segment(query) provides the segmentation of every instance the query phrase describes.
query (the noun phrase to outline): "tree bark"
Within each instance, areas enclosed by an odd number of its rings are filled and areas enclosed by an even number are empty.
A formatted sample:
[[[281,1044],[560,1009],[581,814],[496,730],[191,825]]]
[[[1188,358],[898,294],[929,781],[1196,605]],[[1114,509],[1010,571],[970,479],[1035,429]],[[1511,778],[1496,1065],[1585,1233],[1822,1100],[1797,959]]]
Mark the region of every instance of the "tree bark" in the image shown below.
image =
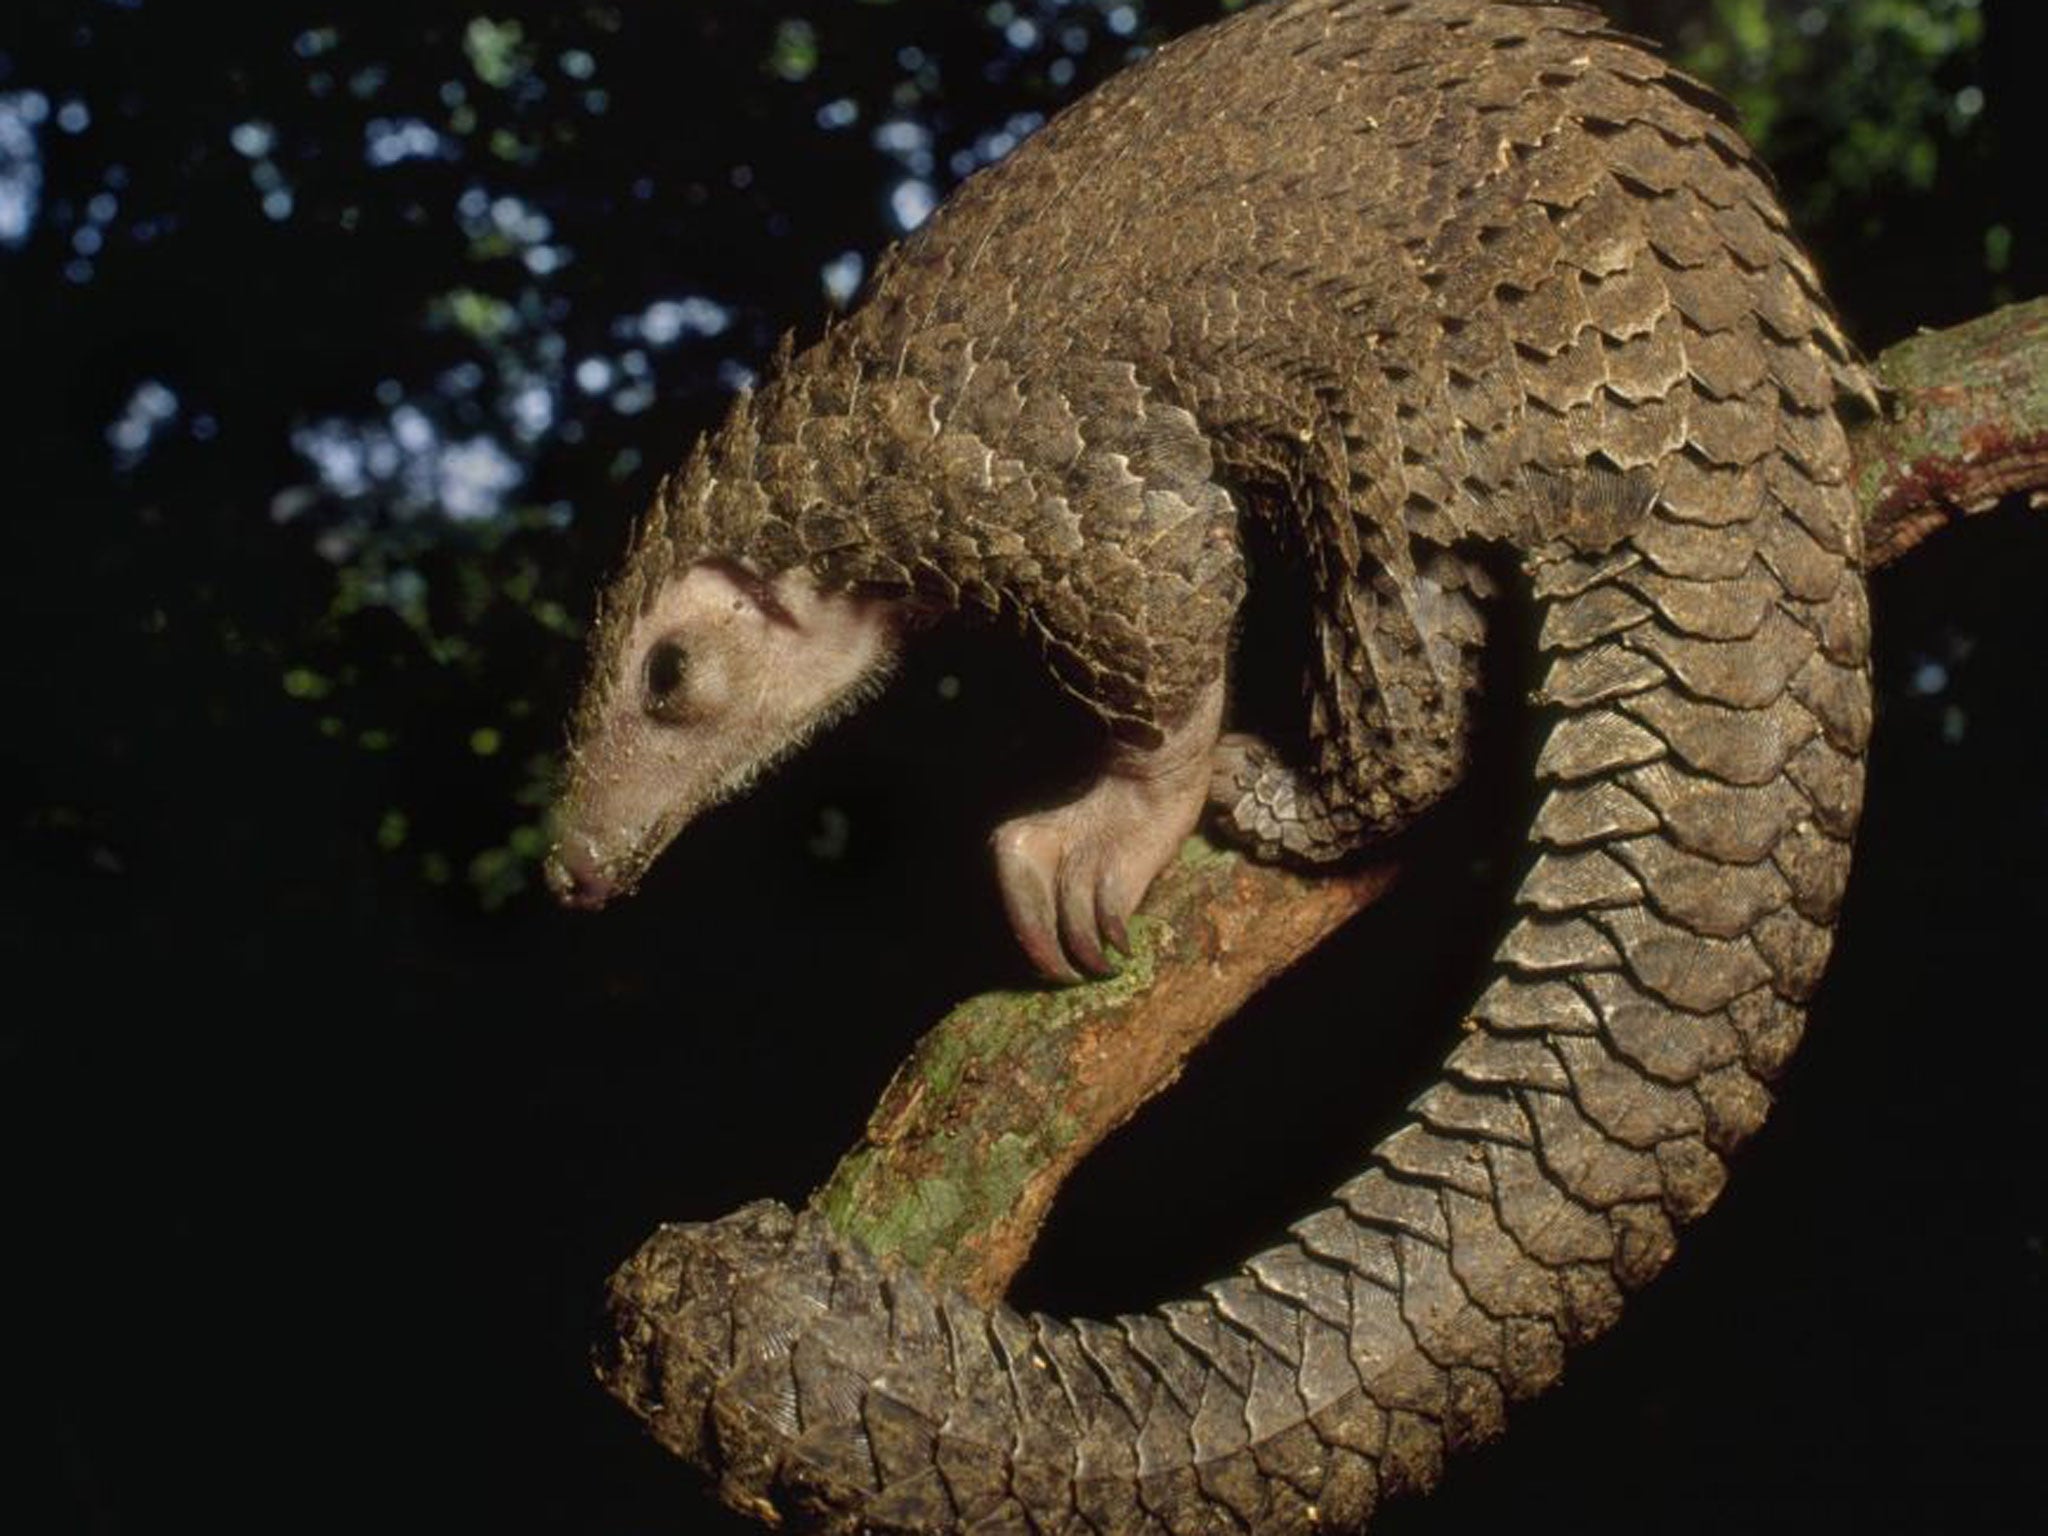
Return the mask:
[[[2008,307],[1945,331],[1922,333],[1882,353],[1874,364],[1887,397],[1885,415],[1852,433],[1870,566],[1887,565],[1935,531],[1964,516],[1988,510],[2006,497],[2024,494],[2038,508],[2048,499],[2048,314],[2048,297]]]

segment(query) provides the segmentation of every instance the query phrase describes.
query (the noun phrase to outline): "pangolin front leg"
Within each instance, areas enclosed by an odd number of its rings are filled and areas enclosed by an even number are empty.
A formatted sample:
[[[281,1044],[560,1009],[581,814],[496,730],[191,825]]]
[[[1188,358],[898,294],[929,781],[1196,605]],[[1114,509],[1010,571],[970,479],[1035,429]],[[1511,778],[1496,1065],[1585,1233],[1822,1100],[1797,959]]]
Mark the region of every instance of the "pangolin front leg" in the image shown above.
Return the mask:
[[[1185,717],[1154,748],[1114,747],[1090,788],[1070,802],[1003,822],[992,838],[999,884],[1009,922],[1033,964],[1048,977],[1074,979],[1078,970],[1101,975],[1112,970],[1108,947],[1129,953],[1128,921],[1152,882],[1194,828],[1210,792],[1225,691],[1221,678],[1201,692]]]

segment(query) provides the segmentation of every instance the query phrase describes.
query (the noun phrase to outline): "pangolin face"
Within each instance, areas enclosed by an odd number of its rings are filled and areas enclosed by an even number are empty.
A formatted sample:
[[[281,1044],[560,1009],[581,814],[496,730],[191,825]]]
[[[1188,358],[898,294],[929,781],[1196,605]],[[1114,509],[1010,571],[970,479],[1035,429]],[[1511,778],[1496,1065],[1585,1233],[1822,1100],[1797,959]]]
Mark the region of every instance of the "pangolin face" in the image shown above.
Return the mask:
[[[897,619],[890,603],[822,590],[808,573],[792,570],[770,581],[731,561],[705,561],[680,570],[633,621],[608,659],[609,671],[588,681],[594,696],[581,716],[565,788],[554,810],[554,843],[545,867],[549,886],[565,904],[592,909],[631,889],[659,853],[696,814],[733,794],[871,691],[893,660]]]

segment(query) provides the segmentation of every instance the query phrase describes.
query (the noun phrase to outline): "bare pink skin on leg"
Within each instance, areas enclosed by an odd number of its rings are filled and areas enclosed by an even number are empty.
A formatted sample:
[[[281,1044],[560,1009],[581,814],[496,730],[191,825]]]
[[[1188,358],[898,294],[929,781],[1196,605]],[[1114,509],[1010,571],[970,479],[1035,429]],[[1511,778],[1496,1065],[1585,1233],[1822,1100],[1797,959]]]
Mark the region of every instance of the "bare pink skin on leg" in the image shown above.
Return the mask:
[[[1213,753],[1221,726],[1225,688],[1220,680],[1200,696],[1186,718],[1154,749],[1116,748],[1100,776],[1085,793],[1069,803],[1004,822],[992,837],[999,882],[1009,922],[1034,966],[1051,979],[1076,980],[1081,973],[1110,974],[1109,946],[1129,953],[1128,921],[1153,881],[1194,828],[1210,792]]]

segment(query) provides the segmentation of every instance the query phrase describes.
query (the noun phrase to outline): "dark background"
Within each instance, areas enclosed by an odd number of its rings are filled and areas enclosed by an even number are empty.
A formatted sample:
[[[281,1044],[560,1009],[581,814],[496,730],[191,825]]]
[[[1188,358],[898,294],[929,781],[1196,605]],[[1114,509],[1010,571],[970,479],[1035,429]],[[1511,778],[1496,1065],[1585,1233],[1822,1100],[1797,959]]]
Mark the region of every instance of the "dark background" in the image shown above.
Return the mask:
[[[822,1179],[917,1029],[960,994],[1019,978],[981,855],[986,827],[1076,761],[1085,741],[1024,660],[984,636],[937,636],[886,698],[747,800],[695,827],[633,901],[595,920],[555,912],[537,892],[538,819],[592,593],[649,487],[788,326],[804,333],[926,202],[1147,42],[1215,15],[1213,3],[641,3],[196,6],[113,0],[9,6],[0,21],[0,491],[8,599],[0,663],[7,919],[0,949],[0,1529],[107,1532],[315,1528],[739,1531],[591,1383],[583,1358],[602,1277],[660,1220],[707,1215]],[[2048,765],[2041,602],[2048,524],[2014,506],[1930,544],[1875,583],[1881,707],[1864,832],[1836,961],[1774,1118],[1676,1264],[1507,1436],[1376,1528],[1417,1534],[1501,1525],[1685,1532],[2035,1530],[2044,1504],[2043,1012],[2036,973],[2048,920]],[[1056,1310],[1130,1309],[1210,1277],[1339,1180],[1425,1075],[1499,918],[1520,801],[1512,724],[1475,784],[1423,837],[1398,895],[1265,998],[1073,1183],[1018,1296]],[[1773,160],[1857,336],[1870,348],[2043,290],[2040,83],[2026,0],[1648,0],[1612,8],[1732,92]]]

